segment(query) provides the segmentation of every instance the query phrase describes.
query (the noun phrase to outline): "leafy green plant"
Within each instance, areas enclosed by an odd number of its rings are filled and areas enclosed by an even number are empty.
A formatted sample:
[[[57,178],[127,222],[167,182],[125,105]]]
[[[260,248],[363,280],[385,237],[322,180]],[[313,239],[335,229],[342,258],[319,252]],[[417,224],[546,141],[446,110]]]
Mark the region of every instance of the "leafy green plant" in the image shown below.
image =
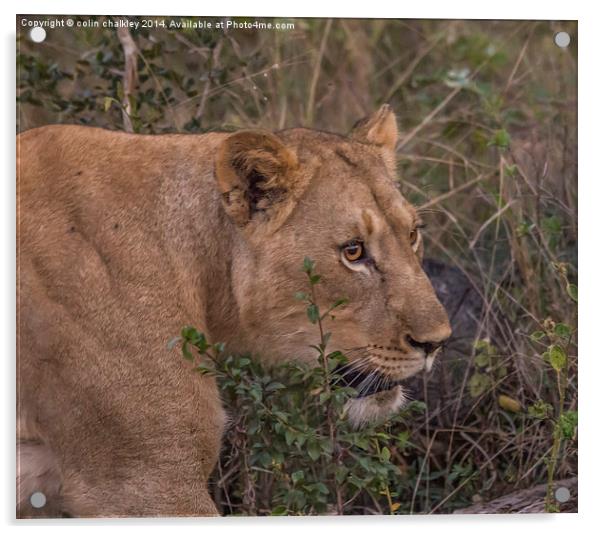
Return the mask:
[[[569,325],[562,323],[557,323],[548,318],[543,324],[544,330],[535,331],[530,337],[538,343],[546,345],[546,349],[541,356],[553,371],[558,394],[558,400],[557,409],[555,415],[553,406],[540,400],[529,407],[529,413],[532,417],[549,421],[552,427],[553,444],[549,454],[546,459],[547,471],[547,487],[545,507],[547,512],[558,512],[559,508],[554,501],[553,486],[559,454],[563,441],[575,439],[578,417],[578,410],[566,410],[566,403],[567,388],[569,376],[569,356],[575,332]],[[577,287],[569,283],[567,278],[566,283],[567,292],[576,302],[577,296]],[[566,272],[561,264],[556,267],[566,279]]]

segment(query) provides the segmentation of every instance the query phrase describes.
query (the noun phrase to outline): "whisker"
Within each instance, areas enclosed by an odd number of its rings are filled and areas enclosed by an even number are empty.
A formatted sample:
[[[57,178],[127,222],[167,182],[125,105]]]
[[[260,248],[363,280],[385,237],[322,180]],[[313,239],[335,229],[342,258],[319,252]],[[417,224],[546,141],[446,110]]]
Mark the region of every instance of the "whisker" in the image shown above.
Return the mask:
[[[367,367],[372,361],[370,357],[365,360],[361,361],[357,364],[349,367],[344,373],[342,373],[338,379],[333,382],[336,384],[341,380],[345,378],[350,374],[354,373],[358,373],[356,377],[353,379],[349,385],[351,386],[357,379],[362,377],[361,373],[362,373],[363,369]]]
[[[343,374],[351,370],[359,370],[367,366],[373,361],[373,357],[369,354],[366,358],[359,360],[354,361],[346,364],[337,369],[337,374]]]
[[[356,389],[358,391],[358,395],[362,395],[365,391],[368,391],[373,382],[379,377],[375,375],[376,371],[377,370],[373,370],[367,375],[369,376],[365,377]]]
[[[359,387],[365,382],[366,378],[365,375],[363,378],[361,374],[359,374],[354,377],[351,380],[347,385],[349,386],[347,387],[352,387],[359,391]],[[358,386],[354,386],[354,384],[358,379],[362,379],[361,380]]]
[[[388,380],[387,376],[382,373],[380,375],[379,381],[376,387],[376,390],[379,391],[382,389],[387,389],[388,384]]]

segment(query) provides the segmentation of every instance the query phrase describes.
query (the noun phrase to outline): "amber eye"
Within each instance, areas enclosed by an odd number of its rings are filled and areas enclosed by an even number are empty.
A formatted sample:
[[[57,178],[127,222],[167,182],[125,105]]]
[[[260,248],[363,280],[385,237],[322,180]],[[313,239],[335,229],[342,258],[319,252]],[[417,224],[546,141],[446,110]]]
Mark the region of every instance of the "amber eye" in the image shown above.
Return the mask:
[[[344,246],[343,251],[344,256],[346,260],[350,262],[354,262],[359,260],[363,258],[364,254],[364,247],[362,242],[358,241],[353,241]]]

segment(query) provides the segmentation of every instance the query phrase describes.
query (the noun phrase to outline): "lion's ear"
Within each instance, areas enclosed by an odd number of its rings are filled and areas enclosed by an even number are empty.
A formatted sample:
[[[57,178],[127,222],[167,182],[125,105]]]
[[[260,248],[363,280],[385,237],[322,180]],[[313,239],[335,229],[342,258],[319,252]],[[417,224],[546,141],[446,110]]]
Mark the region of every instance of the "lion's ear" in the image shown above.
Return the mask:
[[[238,226],[245,226],[255,215],[268,213],[276,204],[286,199],[291,183],[290,174],[298,166],[296,154],[282,143],[280,139],[271,133],[258,130],[239,131],[228,136],[219,147],[215,162],[215,175],[218,187],[222,195],[226,211]]]
[[[394,158],[395,150],[399,135],[396,117],[389,104],[384,104],[373,114],[357,122],[350,133],[350,137],[362,142],[382,147],[384,153],[387,158]]]

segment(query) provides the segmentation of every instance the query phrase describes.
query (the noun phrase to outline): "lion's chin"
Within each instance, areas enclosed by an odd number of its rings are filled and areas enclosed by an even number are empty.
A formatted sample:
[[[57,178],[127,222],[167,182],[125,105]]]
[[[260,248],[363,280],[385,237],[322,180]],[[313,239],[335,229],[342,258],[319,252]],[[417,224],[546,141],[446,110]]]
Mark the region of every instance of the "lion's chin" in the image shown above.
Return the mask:
[[[378,423],[387,420],[394,413],[400,409],[407,403],[407,399],[401,386],[397,385],[391,389],[360,398],[355,398],[348,400],[344,407],[344,414],[356,429],[372,423]]]

